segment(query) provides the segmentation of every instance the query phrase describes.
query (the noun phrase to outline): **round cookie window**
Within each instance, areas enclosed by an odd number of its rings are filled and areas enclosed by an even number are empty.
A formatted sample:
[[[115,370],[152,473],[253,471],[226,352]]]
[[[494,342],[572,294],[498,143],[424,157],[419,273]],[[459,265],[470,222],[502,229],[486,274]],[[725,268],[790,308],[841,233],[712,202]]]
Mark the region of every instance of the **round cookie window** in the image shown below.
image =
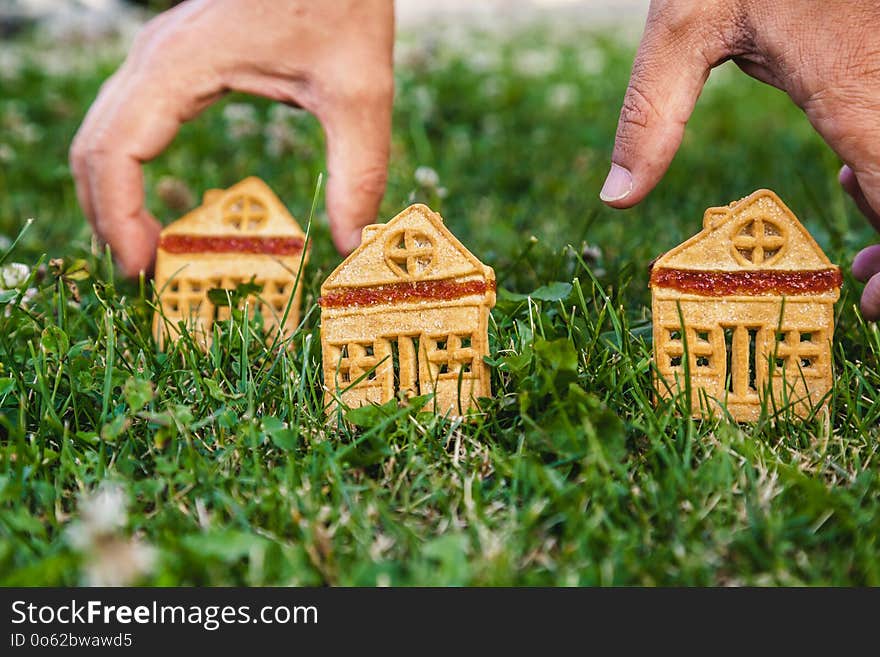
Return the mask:
[[[787,242],[787,238],[784,228],[773,220],[758,216],[744,219],[735,225],[732,234],[732,252],[735,259],[744,266],[768,266],[776,262],[783,255]]]

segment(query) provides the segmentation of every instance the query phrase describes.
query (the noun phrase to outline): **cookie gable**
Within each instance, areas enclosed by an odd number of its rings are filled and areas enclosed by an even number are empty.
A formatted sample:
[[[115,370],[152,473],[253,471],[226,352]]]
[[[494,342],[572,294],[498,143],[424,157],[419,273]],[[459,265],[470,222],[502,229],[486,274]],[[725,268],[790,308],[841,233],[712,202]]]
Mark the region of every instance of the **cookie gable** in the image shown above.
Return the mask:
[[[654,349],[658,391],[665,397],[681,391],[686,376],[690,377],[694,415],[705,411],[705,401],[724,404],[734,418],[745,422],[759,418],[763,400],[773,400],[770,408],[790,405],[802,416],[822,401],[831,386],[831,347],[833,335],[833,303],[838,299],[842,278],[839,268],[833,265],[787,206],[770,190],[760,190],[740,201],[705,211],[702,232],[655,260],[650,277],[654,323]]]
[[[476,258],[446,228],[440,215],[423,205],[412,205],[385,224],[366,226],[361,245],[327,279],[321,289],[321,330],[324,373],[328,404],[339,398],[345,405],[355,407],[371,402],[384,403],[400,393],[407,395],[434,394],[434,410],[440,414],[463,415],[474,406],[476,398],[490,396],[489,371],[482,358],[488,354],[488,315],[495,302],[495,272]]]
[[[302,260],[309,258],[305,247],[305,234],[280,200],[261,179],[250,177],[225,190],[210,190],[205,193],[202,205],[168,226],[161,233],[157,254],[155,284],[167,322],[157,313],[154,320],[154,331],[160,341],[166,337],[177,338],[179,322],[184,322],[202,344],[210,343],[213,322],[228,320],[230,313],[229,307],[215,306],[207,297],[208,290],[216,288],[231,290],[252,279],[263,288],[258,299],[249,300],[251,313],[259,306],[267,327],[279,327],[291,297],[290,310],[283,327],[286,332],[295,328],[299,321],[300,287],[296,285],[296,275]]]

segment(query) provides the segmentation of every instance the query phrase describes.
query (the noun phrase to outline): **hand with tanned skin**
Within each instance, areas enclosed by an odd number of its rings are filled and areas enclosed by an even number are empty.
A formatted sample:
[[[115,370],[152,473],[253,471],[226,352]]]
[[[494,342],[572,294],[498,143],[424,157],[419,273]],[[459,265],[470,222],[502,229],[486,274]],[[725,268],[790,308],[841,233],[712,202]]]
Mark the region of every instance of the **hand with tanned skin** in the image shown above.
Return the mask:
[[[324,128],[327,146],[327,207],[334,244],[345,254],[357,247],[362,227],[374,221],[385,186],[389,148],[393,90],[392,55],[394,27],[393,0],[334,0],[328,3],[305,0],[190,0],[152,19],[138,36],[124,64],[106,81],[73,141],[70,156],[78,199],[97,236],[110,245],[120,269],[129,277],[152,268],[161,224],[146,210],[142,164],[158,156],[169,145],[182,123],[190,120],[229,91],[246,92],[304,108],[316,116]]]
[[[732,58],[744,72],[787,93],[833,150],[846,164],[840,172],[840,182],[872,224],[880,231],[880,29],[880,1],[859,0],[652,0],[645,30],[624,99],[612,159],[612,165],[601,194],[602,200],[616,208],[627,208],[639,203],[662,178],[681,142],[684,129],[711,69]],[[866,282],[860,306],[866,319],[880,320],[880,244],[859,252],[853,264],[853,276]]]

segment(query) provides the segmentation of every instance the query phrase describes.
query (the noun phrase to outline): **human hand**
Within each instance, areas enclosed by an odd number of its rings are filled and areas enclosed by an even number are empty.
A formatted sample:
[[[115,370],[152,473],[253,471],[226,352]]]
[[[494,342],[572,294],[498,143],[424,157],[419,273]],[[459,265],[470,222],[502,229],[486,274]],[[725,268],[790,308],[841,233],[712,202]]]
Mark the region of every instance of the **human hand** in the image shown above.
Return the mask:
[[[345,254],[358,245],[362,226],[374,221],[386,182],[393,90],[392,55],[394,25],[392,0],[339,0],[319,4],[308,0],[190,0],[150,20],[136,40],[125,62],[104,84],[72,143],[70,157],[78,200],[97,235],[109,244],[123,273],[132,276],[151,269],[161,224],[145,209],[142,163],[155,158],[168,146],[182,125],[232,89],[300,106],[316,115],[324,128],[327,146],[327,207],[334,244]]]
[[[599,196],[614,208],[629,208],[642,200],[664,175],[681,142],[684,129],[711,69],[730,58],[746,73],[786,92],[805,113],[809,121],[847,166],[841,171],[841,183],[878,230],[880,226],[880,110],[876,97],[880,82],[880,33],[874,28],[880,20],[880,4],[855,0],[778,0],[770,3],[758,0],[652,0],[645,31],[637,54],[621,112],[612,159],[611,171]],[[863,250],[854,260],[853,275],[868,282],[861,299],[862,312],[868,320],[880,319],[880,245]]]

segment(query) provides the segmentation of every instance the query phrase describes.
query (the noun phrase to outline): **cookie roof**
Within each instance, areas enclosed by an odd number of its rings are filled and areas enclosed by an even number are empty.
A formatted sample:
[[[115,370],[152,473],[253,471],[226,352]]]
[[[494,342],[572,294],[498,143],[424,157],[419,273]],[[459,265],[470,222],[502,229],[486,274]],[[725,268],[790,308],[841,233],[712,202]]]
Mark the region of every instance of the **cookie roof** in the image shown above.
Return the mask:
[[[405,282],[430,281],[449,279],[477,278],[487,281],[494,281],[494,271],[476,258],[446,227],[441,216],[423,204],[413,204],[384,224],[374,224],[363,228],[362,244],[340,264],[327,278],[321,288],[322,296],[338,288],[368,287]]]
[[[237,237],[245,236],[264,237],[305,237],[304,232],[285,206],[267,184],[257,177],[249,177],[226,189],[213,189],[205,192],[202,205],[196,208],[163,229],[161,235],[201,235]]]
[[[802,271],[825,270],[834,266],[813,238],[793,213],[773,191],[761,189],[741,200],[722,207],[710,208],[704,213],[703,230],[657,259],[654,268],[709,271]]]

